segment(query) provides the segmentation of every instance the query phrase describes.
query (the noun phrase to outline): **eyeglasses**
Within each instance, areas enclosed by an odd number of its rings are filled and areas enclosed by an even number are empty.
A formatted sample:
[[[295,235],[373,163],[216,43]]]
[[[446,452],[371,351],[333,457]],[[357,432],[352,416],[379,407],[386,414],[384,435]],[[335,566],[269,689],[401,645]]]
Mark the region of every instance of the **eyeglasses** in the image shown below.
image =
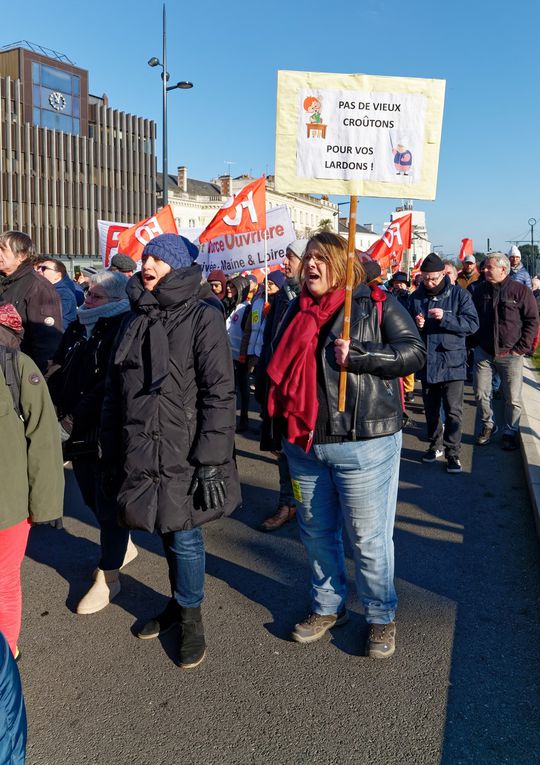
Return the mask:
[[[38,270],[42,272],[42,273],[46,271],[46,270],[50,270],[54,272],[58,272],[59,271],[55,268],[43,265],[39,266],[38,265]]]
[[[88,290],[87,294],[86,292],[87,297],[92,297],[95,299],[107,299],[107,295],[97,292],[92,291],[94,290]]]

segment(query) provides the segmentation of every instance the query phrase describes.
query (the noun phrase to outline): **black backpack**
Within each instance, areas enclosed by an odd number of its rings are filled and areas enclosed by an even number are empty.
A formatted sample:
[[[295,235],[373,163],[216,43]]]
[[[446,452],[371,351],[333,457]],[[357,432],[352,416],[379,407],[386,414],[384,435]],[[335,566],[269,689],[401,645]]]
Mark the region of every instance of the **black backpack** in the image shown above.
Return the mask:
[[[21,382],[19,363],[19,350],[9,348],[0,345],[0,368],[3,372],[6,383],[10,391],[13,401],[14,409],[18,417],[22,417],[20,404]]]

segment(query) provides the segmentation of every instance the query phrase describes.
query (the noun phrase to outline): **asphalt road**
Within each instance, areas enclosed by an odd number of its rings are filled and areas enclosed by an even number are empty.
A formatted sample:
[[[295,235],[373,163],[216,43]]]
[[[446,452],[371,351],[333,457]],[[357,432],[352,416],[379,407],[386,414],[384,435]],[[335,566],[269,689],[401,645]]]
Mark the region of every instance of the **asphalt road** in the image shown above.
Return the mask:
[[[475,406],[467,387],[461,475],[447,475],[443,463],[421,465],[423,426],[405,431],[395,540],[397,587],[400,599],[396,654],[392,660],[375,662],[361,656],[366,630],[349,568],[351,620],[316,644],[301,646],[288,640],[289,629],[309,608],[306,561],[294,523],[271,535],[258,531],[259,523],[275,508],[277,475],[274,459],[258,450],[256,413],[251,418],[252,431],[237,441],[245,510],[206,529],[207,573],[204,611],[209,658],[196,670],[185,673],[173,663],[176,632],[154,641],[140,641],[133,636],[133,627],[165,606],[169,584],[159,538],[141,532],[133,535],[141,553],[122,575],[122,592],[111,606],[94,616],[76,616],[74,606],[86,590],[98,558],[97,530],[91,513],[83,506],[71,472],[67,469],[66,516],[64,532],[44,527],[33,529],[23,570],[24,604],[21,671],[29,721],[28,765],[241,765],[256,764],[460,765],[536,763],[540,758],[539,669],[539,551],[519,452],[503,452],[498,443],[473,448]],[[418,405],[412,404],[415,419],[424,424]]]

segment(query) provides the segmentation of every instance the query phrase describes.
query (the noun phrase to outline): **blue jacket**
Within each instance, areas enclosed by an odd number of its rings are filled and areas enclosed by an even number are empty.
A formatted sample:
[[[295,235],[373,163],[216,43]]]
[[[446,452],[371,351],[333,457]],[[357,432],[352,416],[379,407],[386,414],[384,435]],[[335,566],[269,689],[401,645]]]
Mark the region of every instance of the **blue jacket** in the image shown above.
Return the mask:
[[[427,363],[418,375],[422,382],[432,384],[466,379],[466,362],[467,358],[466,337],[476,332],[479,326],[478,316],[470,293],[459,286],[451,284],[449,278],[444,276],[445,288],[438,296],[429,296],[422,283],[410,297],[409,311],[414,319],[419,313],[425,317],[424,327],[419,331],[427,349]],[[443,318],[439,320],[429,317],[427,311],[432,308],[440,308],[444,311]]]
[[[24,765],[27,733],[27,725],[24,701],[19,673],[4,635],[0,631],[0,764]]]
[[[64,331],[72,321],[74,321],[77,317],[77,303],[74,291],[71,287],[71,281],[67,275],[62,280],[54,284],[61,301],[62,310],[63,326]]]
[[[532,281],[530,276],[528,272],[525,267],[521,264],[517,269],[511,269],[509,275],[511,279],[520,283],[524,284],[532,290]]]

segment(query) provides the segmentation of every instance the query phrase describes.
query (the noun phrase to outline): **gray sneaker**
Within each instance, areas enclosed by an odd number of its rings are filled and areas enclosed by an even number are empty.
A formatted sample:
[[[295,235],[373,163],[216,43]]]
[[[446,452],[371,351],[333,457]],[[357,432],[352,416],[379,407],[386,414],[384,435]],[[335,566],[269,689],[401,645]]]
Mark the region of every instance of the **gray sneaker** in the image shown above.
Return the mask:
[[[319,640],[331,628],[345,624],[348,620],[348,611],[344,608],[337,614],[327,615],[323,615],[311,612],[303,622],[295,625],[291,637],[293,641],[301,643],[310,643]]]
[[[369,658],[382,659],[389,658],[394,654],[395,650],[396,623],[392,622],[387,624],[369,624],[369,633],[366,645],[366,654]]]

